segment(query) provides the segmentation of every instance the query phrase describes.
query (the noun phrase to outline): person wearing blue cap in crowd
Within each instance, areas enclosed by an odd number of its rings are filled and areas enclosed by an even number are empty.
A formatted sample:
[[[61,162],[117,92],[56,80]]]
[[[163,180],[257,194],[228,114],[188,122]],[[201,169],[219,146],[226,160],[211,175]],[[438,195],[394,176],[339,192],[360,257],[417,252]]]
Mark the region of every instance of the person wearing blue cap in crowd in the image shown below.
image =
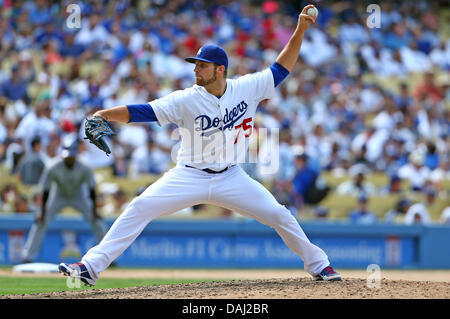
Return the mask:
[[[407,212],[411,205],[411,201],[405,198],[401,198],[396,204],[396,206],[392,209],[391,209],[386,213],[384,217],[384,221],[387,223],[404,223],[404,218]]]
[[[326,254],[322,249],[310,242],[295,218],[286,207],[281,205],[265,187],[250,177],[238,164],[245,161],[250,138],[253,132],[256,110],[260,102],[273,97],[277,86],[283,81],[296,65],[304,33],[316,19],[305,13],[314,5],[307,5],[299,15],[296,29],[274,63],[264,70],[232,79],[226,78],[229,62],[226,52],[219,46],[210,44],[202,46],[194,57],[186,57],[186,61],[194,64],[195,86],[179,90],[145,104],[122,105],[98,111],[93,114],[106,120],[125,123],[136,122],[156,122],[161,126],[171,123],[180,128],[181,141],[176,165],[134,199],[114,223],[99,245],[92,248],[83,256],[80,263],[72,264],[61,263],[58,270],[64,274],[80,278],[85,284],[94,285],[103,271],[130,246],[148,223],[161,216],[172,214],[184,208],[202,204],[211,204],[234,211],[274,228],[289,248],[304,261],[304,267],[314,280],[341,281],[341,275],[333,270]]]
[[[354,223],[361,224],[373,224],[377,222],[377,219],[376,214],[369,210],[367,206],[368,202],[368,198],[366,194],[363,193],[359,195],[358,200],[358,207],[354,210],[350,212],[349,216],[349,220]]]
[[[436,199],[437,193],[436,189],[432,185],[428,185],[424,188],[423,192],[425,199],[410,206],[406,213],[404,221],[406,225],[419,224],[428,224],[431,222],[430,211],[431,206],[433,205]]]

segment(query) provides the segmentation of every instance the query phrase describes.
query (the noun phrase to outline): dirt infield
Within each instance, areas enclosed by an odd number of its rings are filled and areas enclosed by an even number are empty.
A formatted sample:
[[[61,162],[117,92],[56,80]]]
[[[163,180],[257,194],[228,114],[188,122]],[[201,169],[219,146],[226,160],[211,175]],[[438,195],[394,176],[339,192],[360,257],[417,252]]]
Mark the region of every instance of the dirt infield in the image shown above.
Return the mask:
[[[137,299],[141,298],[154,299],[214,299],[218,298],[235,299],[307,299],[311,298],[356,299],[366,298],[389,299],[407,299],[450,298],[450,271],[411,271],[389,270],[381,271],[379,286],[370,278],[370,274],[364,271],[352,270],[341,270],[343,281],[339,282],[313,282],[307,273],[301,270],[214,270],[206,269],[202,270],[132,269],[110,269],[101,274],[101,278],[133,278],[202,279],[229,280],[190,284],[162,285],[115,289],[92,289],[81,291],[58,292],[27,295],[4,296],[4,298],[69,298],[82,299],[104,298]],[[0,270],[0,276],[30,277],[35,276],[59,276],[59,274],[16,274],[8,270]]]

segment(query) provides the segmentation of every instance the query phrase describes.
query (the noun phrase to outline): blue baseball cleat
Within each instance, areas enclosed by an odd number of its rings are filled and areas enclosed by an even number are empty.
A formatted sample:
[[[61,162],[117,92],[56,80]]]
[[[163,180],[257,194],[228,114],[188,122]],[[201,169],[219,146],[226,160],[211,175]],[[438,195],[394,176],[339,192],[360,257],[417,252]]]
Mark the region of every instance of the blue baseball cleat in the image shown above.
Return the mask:
[[[334,269],[330,266],[325,267],[320,274],[314,275],[312,276],[312,280],[315,281],[340,281],[342,280],[342,276],[338,273],[334,271]]]
[[[71,264],[61,263],[58,267],[59,272],[64,274],[64,276],[71,276],[69,277],[80,279],[85,285],[90,286],[94,286],[96,282],[96,280],[94,280],[86,267],[83,263],[77,263]]]

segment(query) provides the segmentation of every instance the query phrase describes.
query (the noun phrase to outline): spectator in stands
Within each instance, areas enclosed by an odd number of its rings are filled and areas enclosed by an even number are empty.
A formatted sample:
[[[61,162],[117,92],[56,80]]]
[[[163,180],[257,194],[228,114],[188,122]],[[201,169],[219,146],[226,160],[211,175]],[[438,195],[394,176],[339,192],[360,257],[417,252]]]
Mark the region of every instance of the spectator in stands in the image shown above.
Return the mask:
[[[349,215],[349,221],[353,223],[362,224],[373,224],[377,222],[377,218],[375,214],[371,211],[368,210],[368,198],[366,194],[360,194],[358,197],[358,207],[354,210],[351,211]]]
[[[443,70],[450,70],[450,61],[449,57],[450,53],[450,42],[448,39],[447,42],[443,39],[442,39],[440,44],[432,49],[429,56],[433,64]]]
[[[68,57],[78,58],[79,57],[85,52],[86,48],[85,46],[80,43],[75,43],[74,39],[75,37],[75,33],[73,32],[68,32],[65,36],[65,44],[59,48],[59,52],[63,58]]]
[[[390,177],[390,179],[389,184],[381,188],[378,193],[382,196],[385,196],[393,194],[398,194],[403,192],[402,185],[402,180],[398,175],[394,175]]]
[[[443,223],[448,224],[450,225],[450,206],[447,207],[443,210],[441,215],[441,219]]]
[[[299,210],[303,207],[306,201],[306,197],[308,192],[312,187],[317,177],[317,173],[308,166],[308,156],[304,153],[300,154],[297,154],[295,158],[296,172],[292,182],[292,188],[293,196],[296,208]]]
[[[373,120],[372,124],[376,130],[386,130],[389,134],[393,131],[395,127],[397,122],[401,120],[401,115],[398,111],[398,109],[394,101],[393,97],[386,95],[384,98],[384,106],[382,110],[377,114]]]
[[[399,168],[398,175],[401,178],[405,180],[409,180],[411,186],[411,190],[416,191],[421,191],[427,183],[429,176],[429,169],[423,165],[425,160],[425,155],[423,151],[419,149],[415,149],[408,157],[408,163]]]
[[[388,223],[404,223],[404,219],[406,214],[412,203],[409,200],[405,199],[400,199],[394,208],[390,210],[385,214],[384,221]]]
[[[32,194],[31,201],[29,204],[29,211],[35,213],[35,214],[39,212],[41,208],[42,204],[42,194],[38,191],[37,191]]]
[[[22,183],[26,185],[36,185],[39,181],[43,171],[45,167],[45,164],[41,154],[41,142],[39,137],[34,137],[31,142],[31,148],[28,152],[27,150],[19,163],[17,170],[17,173]]]
[[[19,193],[17,187],[13,184],[6,184],[0,193],[0,211],[3,212],[13,212],[14,210],[14,204],[16,200],[17,197],[19,197]]]
[[[294,204],[298,211],[306,204],[317,204],[325,198],[330,190],[328,186],[324,185],[321,185],[319,175],[321,174],[310,167],[308,161],[309,157],[304,153],[296,155],[295,160],[296,168],[297,170],[292,182],[292,195]]]
[[[147,143],[135,149],[131,155],[130,170],[130,176],[137,176],[140,174],[160,174],[167,169],[168,157],[167,153],[151,136],[147,139]]]
[[[350,172],[352,179],[343,182],[337,186],[336,190],[336,194],[342,196],[353,196],[357,197],[361,194],[366,194],[367,196],[371,196],[375,195],[377,191],[375,185],[370,182],[366,181],[366,176],[368,171],[365,165],[357,164],[350,168]]]
[[[420,202],[412,205],[408,210],[405,216],[405,224],[409,225],[416,224],[429,224],[431,221],[429,210],[430,206],[435,202],[436,195],[436,190],[431,187],[427,187],[424,193],[426,198],[424,202]]]
[[[19,138],[14,138],[10,140],[5,153],[6,167],[10,169],[10,174],[16,174],[19,162],[23,155],[24,155],[25,149],[23,145],[23,140]]]
[[[7,101],[8,100],[4,97],[0,95],[0,144],[3,145],[4,145],[8,136],[8,132],[5,124],[4,123],[6,122],[5,117],[5,112]],[[1,152],[0,150],[0,159],[3,157],[2,154],[5,151]]]
[[[29,207],[27,198],[25,196],[21,195],[20,195],[18,196],[17,196],[14,202],[14,212],[17,213],[27,213],[31,211]]]
[[[360,156],[361,158],[369,163],[374,163],[382,154],[383,148],[385,143],[389,137],[389,133],[384,130],[376,130],[376,127],[371,126],[355,136],[356,137],[352,140],[351,149],[355,156]]]
[[[38,102],[35,108],[34,112],[29,112],[26,116],[22,118],[15,132],[15,136],[22,139],[28,149],[31,144],[31,140],[36,137],[39,137],[41,141],[43,147],[47,147],[50,142],[50,135],[58,130],[58,128],[56,124],[51,118],[50,99],[45,98]]]
[[[315,221],[327,221],[329,218],[329,209],[323,206],[317,206],[314,211],[315,219]]]
[[[25,100],[28,99],[27,92],[28,85],[25,81],[21,79],[19,67],[18,65],[14,65],[11,70],[11,76],[9,80],[4,81],[0,88],[0,95],[6,96],[9,100],[16,101],[21,99]]]
[[[115,212],[118,213],[122,212],[125,209],[129,202],[126,193],[122,189],[118,189],[113,195],[114,204]]]
[[[434,142],[432,141],[427,141],[426,143],[427,151],[426,153],[424,162],[424,166],[429,168],[430,170],[431,171],[435,169],[439,166],[439,155],[437,152],[437,148]]]
[[[424,79],[418,84],[416,86],[413,91],[415,98],[420,100],[425,97],[430,97],[434,103],[440,102],[444,98],[442,90],[439,85],[437,85],[435,81],[435,77],[433,72],[426,72],[424,75]]]
[[[409,91],[409,87],[407,83],[403,82],[400,86],[400,90],[399,94],[394,97],[396,107],[400,109],[404,109],[409,107],[413,104],[412,98]]]

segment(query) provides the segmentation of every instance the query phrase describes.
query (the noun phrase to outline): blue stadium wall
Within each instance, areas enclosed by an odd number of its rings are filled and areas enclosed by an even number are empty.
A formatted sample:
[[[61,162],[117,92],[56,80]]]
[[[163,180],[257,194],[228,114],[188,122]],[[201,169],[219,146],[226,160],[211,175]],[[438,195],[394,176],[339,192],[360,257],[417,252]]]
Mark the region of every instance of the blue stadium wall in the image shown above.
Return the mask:
[[[274,230],[255,221],[245,220],[221,220],[209,221],[187,220],[156,220],[149,224],[137,239],[116,261],[119,266],[131,267],[178,268],[303,268],[303,262],[285,246]],[[387,225],[380,224],[371,226],[336,223],[305,222],[301,225],[311,241],[325,251],[334,265],[339,268],[365,268],[371,264],[376,264],[383,268],[400,269],[441,269],[450,268],[450,227],[443,225],[419,226]],[[62,261],[72,262],[77,261],[88,249],[96,244],[89,225],[81,218],[60,216],[51,222],[40,252],[35,262],[58,263]],[[21,262],[20,253],[33,220],[31,214],[9,215],[0,216],[0,265],[13,265]],[[109,229],[114,220],[108,218],[106,224]]]

